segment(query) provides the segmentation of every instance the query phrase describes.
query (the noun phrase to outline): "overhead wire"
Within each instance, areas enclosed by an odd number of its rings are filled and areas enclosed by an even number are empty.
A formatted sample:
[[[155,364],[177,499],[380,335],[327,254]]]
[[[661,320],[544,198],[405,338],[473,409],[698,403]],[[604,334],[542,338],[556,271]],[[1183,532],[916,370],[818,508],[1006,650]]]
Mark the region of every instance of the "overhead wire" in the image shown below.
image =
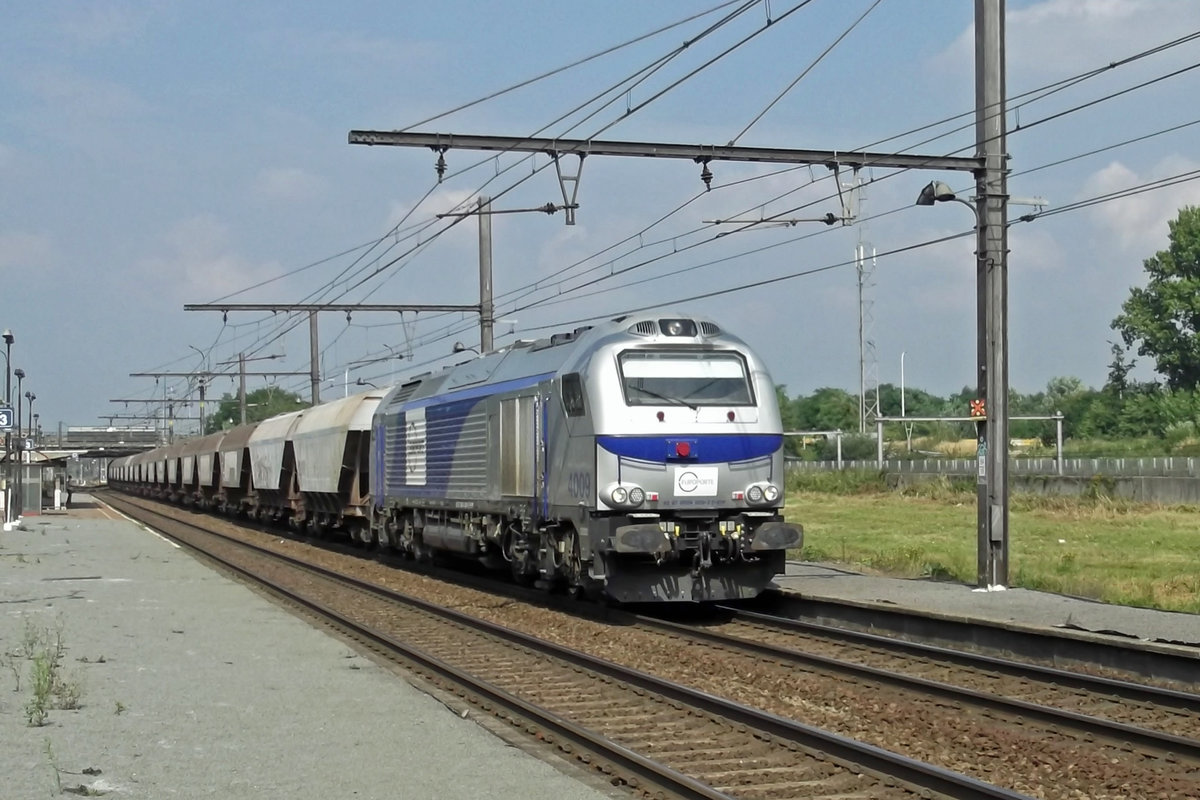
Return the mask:
[[[1099,98],[1089,103],[1078,106],[1056,114],[1051,115],[1036,122],[1025,125],[1018,129],[1013,131],[1014,133],[1018,130],[1024,130],[1034,126],[1062,116],[1073,111],[1077,111],[1095,104],[1104,100],[1112,98],[1149,84],[1161,80],[1171,77],[1171,75],[1165,75],[1158,78],[1153,81],[1149,81],[1134,87],[1115,93],[1104,98]],[[1069,160],[1073,160],[1080,158],[1115,147],[1120,146],[1120,144],[1112,145],[1106,148],[1102,148],[1098,150],[1090,151],[1087,153],[1078,155],[1073,157],[1037,167],[1025,172],[1031,172],[1040,169],[1045,169],[1060,163],[1064,163]],[[1188,37],[1181,37],[1172,43],[1166,43],[1155,48],[1144,52],[1147,54],[1155,52],[1159,52],[1165,49],[1181,42],[1188,41],[1196,36],[1196,33]],[[1134,139],[1127,140],[1127,142],[1139,141],[1167,132],[1185,127],[1195,123],[1192,122],[1169,129]],[[1106,67],[1099,70],[1092,71],[1091,75],[1098,74],[1112,68],[1112,65],[1107,65]],[[680,204],[677,210],[684,208],[694,200],[694,198],[681,204]],[[610,245],[606,250],[619,245],[621,243],[629,241],[632,237],[627,237],[619,243],[614,245]],[[654,227],[657,222],[656,222],[643,229],[640,233],[644,233]],[[1187,68],[1183,70],[1179,70],[1171,74],[1180,74],[1191,68]],[[1123,60],[1127,62],[1142,56],[1140,55]],[[663,216],[660,220],[669,217],[674,211]],[[1045,212],[1038,216],[1049,216],[1048,212]],[[535,288],[541,284],[532,284]],[[1078,80],[1082,80],[1086,78],[1085,75]],[[1034,99],[1043,99],[1041,96]],[[1113,64],[1117,64],[1119,62],[1113,62]],[[1061,213],[1061,211],[1056,211],[1056,213]],[[1032,99],[1028,102],[1034,102]],[[512,312],[504,312],[508,314]]]

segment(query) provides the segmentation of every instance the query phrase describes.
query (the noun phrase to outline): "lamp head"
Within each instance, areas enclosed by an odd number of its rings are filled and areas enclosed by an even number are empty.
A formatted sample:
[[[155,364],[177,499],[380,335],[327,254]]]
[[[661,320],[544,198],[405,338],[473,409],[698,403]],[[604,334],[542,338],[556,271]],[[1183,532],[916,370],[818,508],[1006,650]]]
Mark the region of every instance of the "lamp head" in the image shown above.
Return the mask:
[[[7,345],[12,345],[15,339],[15,338],[11,330],[5,329],[2,334],[2,338]]]
[[[923,188],[916,202],[916,205],[923,206],[929,206],[933,205],[937,202],[951,201],[956,199],[956,195],[947,184],[941,181],[932,181]]]
[[[13,373],[18,379],[23,379],[26,374],[22,368],[16,368]]]

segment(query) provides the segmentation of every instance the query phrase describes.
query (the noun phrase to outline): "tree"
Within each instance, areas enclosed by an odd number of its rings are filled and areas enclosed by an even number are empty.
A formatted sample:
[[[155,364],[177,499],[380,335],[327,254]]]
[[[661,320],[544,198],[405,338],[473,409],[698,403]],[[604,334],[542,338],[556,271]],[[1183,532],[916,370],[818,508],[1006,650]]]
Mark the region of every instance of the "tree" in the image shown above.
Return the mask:
[[[1181,209],[1177,218],[1169,223],[1169,247],[1142,262],[1149,281],[1145,288],[1132,287],[1129,298],[1122,304],[1122,312],[1112,321],[1112,329],[1117,330],[1128,347],[1138,342],[1137,354],[1153,358],[1158,372],[1172,389],[1193,389],[1200,385],[1200,208],[1189,206]]]
[[[1136,360],[1126,360],[1126,349],[1116,343],[1109,341],[1113,357],[1113,361],[1109,365],[1109,371],[1105,387],[1113,392],[1120,398],[1130,386],[1129,375],[1136,364]]]
[[[308,403],[295,394],[272,387],[265,387],[246,394],[246,422],[256,422],[305,407]],[[237,397],[226,393],[219,402],[217,410],[208,417],[205,426],[205,433],[210,433],[236,426],[240,423],[241,413]]]

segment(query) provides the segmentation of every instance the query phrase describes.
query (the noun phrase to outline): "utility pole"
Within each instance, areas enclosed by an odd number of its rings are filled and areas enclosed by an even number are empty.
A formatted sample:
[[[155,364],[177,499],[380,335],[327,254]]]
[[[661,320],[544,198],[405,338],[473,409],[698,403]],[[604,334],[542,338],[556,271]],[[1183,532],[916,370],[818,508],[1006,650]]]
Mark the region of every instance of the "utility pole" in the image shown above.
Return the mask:
[[[480,301],[480,354],[489,353],[493,348],[493,326],[494,318],[492,268],[492,231],[490,198],[481,195],[478,202],[479,212],[479,271]]]
[[[246,425],[246,381],[245,358],[244,353],[239,353],[238,359],[239,371],[239,385],[238,398],[240,414],[240,425]]]
[[[1005,0],[975,0],[976,61],[976,140],[980,168],[976,172],[976,209],[978,220],[977,304],[979,308],[979,390],[986,403],[986,417],[978,455],[986,496],[979,500],[979,587],[1004,588],[1008,582],[1008,445],[1007,223],[1007,167],[1005,81]]]

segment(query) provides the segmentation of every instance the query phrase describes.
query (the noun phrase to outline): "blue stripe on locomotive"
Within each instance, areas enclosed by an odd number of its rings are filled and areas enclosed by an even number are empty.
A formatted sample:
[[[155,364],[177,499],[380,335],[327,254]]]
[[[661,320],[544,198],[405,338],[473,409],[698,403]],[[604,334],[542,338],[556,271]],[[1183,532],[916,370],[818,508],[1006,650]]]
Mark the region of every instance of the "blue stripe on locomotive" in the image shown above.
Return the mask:
[[[717,434],[713,435],[679,436],[627,436],[597,435],[596,440],[598,445],[608,452],[621,457],[656,463],[675,461],[700,464],[723,463],[747,461],[772,455],[781,449],[784,437],[779,434]],[[678,457],[676,447],[680,442],[687,442],[690,451],[687,457]]]
[[[414,497],[435,498],[447,496],[456,451],[463,425],[471,412],[480,402],[494,395],[528,388],[552,377],[554,373],[545,373],[489,384],[485,384],[407,402],[397,410],[389,411],[385,417],[384,429],[377,434],[376,443],[377,458],[386,468],[379,471],[382,476],[379,497],[402,494]],[[407,413],[420,409],[425,410],[425,485],[411,485],[404,482],[407,469],[407,449],[406,445]],[[388,450],[386,431],[398,431],[392,450]],[[388,480],[388,476],[398,476],[398,480]]]

